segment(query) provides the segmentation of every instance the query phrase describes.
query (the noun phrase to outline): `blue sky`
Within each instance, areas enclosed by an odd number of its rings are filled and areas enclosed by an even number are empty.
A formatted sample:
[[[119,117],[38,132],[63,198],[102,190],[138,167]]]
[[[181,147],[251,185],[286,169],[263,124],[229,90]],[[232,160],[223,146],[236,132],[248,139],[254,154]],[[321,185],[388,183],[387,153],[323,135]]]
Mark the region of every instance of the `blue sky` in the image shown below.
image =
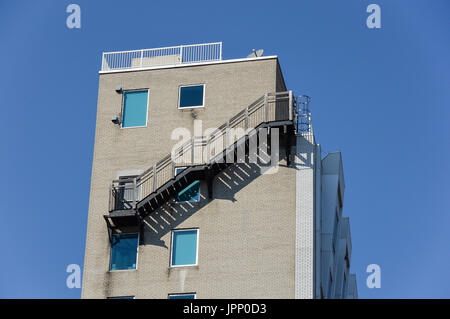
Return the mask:
[[[342,150],[346,183],[344,215],[350,216],[353,247],[351,270],[357,274],[359,294],[363,298],[450,298],[450,252],[448,248],[450,217],[450,187],[448,181],[450,174],[449,124],[450,114],[450,2],[446,0],[408,1],[404,0],[294,1],[179,1],[89,1],[83,0],[13,1],[0,1],[0,59],[2,66],[0,73],[1,108],[4,117],[0,132],[3,153],[0,164],[5,170],[0,188],[4,195],[0,211],[1,221],[0,298],[80,298],[81,289],[68,289],[65,285],[67,264],[83,264],[95,124],[98,80],[102,51],[126,50],[196,43],[223,41],[224,59],[245,57],[253,49],[264,48],[266,55],[278,54],[288,88],[312,96],[313,121],[317,139],[326,151]],[[381,289],[368,289],[365,284],[367,264],[380,264],[382,273]],[[366,8],[371,2],[381,6],[382,29],[366,28]],[[72,2],[81,6],[81,29],[67,29],[65,9]]]

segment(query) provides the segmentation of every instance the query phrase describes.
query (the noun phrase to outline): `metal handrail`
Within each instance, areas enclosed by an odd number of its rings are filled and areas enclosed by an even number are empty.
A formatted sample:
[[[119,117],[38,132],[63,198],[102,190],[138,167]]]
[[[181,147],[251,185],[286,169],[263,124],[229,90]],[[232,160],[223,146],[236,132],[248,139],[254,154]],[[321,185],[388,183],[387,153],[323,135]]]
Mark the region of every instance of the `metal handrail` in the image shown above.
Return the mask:
[[[296,98],[295,116],[296,114],[295,121],[296,133],[304,134],[307,133],[313,133],[312,122],[311,117],[310,104],[311,98],[306,95],[301,95]]]
[[[167,65],[192,63],[214,61],[222,60],[222,42],[217,42],[213,43],[196,44],[147,49],[107,52],[102,53],[102,64],[101,71],[107,71],[127,69],[138,69],[148,67]]]
[[[175,177],[175,168],[181,166],[191,166],[208,164],[220,161],[223,152],[236,141],[230,142],[230,132],[232,129],[239,130],[242,136],[233,136],[238,140],[249,132],[263,123],[278,121],[293,121],[295,112],[294,107],[295,100],[292,91],[265,94],[254,102],[231,118],[225,123],[220,126],[208,136],[193,137],[159,161],[154,165],[135,178],[115,180],[112,181],[110,193],[110,211],[116,209],[117,200],[114,195],[121,186],[125,183],[133,183],[134,191],[136,195],[139,188],[141,200],[154,192],[160,187]],[[137,201],[133,200],[133,205],[135,209]],[[226,142],[224,147],[224,137]]]

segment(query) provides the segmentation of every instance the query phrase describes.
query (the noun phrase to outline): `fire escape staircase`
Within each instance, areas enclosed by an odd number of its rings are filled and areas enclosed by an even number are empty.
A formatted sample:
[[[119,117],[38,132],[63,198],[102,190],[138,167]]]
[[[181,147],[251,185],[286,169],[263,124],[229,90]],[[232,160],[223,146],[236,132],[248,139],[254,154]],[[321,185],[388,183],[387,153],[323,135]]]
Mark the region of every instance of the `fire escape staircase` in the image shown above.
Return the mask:
[[[212,199],[213,189],[213,179],[218,173],[237,161],[238,148],[244,147],[246,156],[248,153],[250,136],[260,128],[267,128],[282,127],[286,142],[290,144],[290,137],[295,134],[311,130],[309,107],[309,98],[305,96],[293,97],[292,91],[267,93],[223,124],[212,133],[207,136],[193,137],[140,175],[133,178],[114,180],[110,186],[109,215],[104,215],[110,236],[110,241],[117,229],[124,227],[139,227],[141,234],[141,244],[143,239],[143,220],[167,202],[176,198],[177,194],[196,180],[206,180],[208,188],[208,197]],[[290,157],[287,153],[288,162]],[[184,169],[177,173],[180,168]]]

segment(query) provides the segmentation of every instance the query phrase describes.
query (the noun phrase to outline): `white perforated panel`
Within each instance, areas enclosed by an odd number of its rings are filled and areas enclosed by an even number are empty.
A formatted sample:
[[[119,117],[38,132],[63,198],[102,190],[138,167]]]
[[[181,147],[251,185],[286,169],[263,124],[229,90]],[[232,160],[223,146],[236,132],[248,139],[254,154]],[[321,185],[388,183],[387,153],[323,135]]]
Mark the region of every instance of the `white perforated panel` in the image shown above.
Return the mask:
[[[314,286],[313,282],[314,278],[314,204],[314,138],[312,134],[306,134],[301,136],[297,136],[296,151],[296,156],[295,161],[297,170],[296,173],[296,251],[295,274],[295,298],[300,299],[311,299],[314,297],[313,292]]]

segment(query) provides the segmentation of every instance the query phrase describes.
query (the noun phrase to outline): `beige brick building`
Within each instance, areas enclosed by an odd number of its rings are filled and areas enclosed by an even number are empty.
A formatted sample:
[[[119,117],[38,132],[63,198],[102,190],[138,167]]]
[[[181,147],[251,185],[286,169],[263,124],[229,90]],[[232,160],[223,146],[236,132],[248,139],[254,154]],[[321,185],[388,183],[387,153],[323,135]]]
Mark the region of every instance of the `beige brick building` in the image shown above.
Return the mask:
[[[341,153],[331,153],[322,158],[320,147],[314,139],[307,100],[295,96],[286,86],[277,56],[248,57],[243,59],[222,60],[222,43],[120,52],[104,54],[100,73],[96,128],[82,294],[82,298],[193,298],[357,298],[355,275],[350,274],[351,241],[348,217],[342,217],[344,186]]]

